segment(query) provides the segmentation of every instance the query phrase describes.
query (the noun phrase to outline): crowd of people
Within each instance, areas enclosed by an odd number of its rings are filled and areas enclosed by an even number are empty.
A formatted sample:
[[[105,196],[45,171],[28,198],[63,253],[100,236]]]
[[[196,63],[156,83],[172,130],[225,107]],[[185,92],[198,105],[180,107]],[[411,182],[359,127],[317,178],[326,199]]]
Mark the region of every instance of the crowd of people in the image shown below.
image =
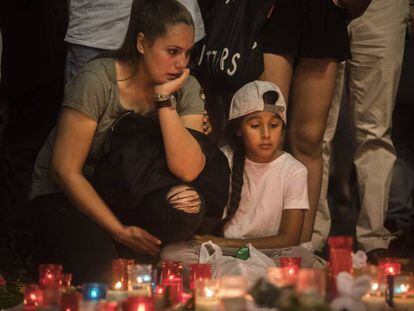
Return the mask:
[[[11,12],[33,12],[29,5],[2,4],[1,28],[3,45],[0,105],[10,111],[2,142],[1,219],[11,240],[18,241],[22,234],[18,231],[30,223],[33,250],[31,259],[34,264],[49,262],[61,263],[77,283],[108,280],[111,260],[120,257],[131,257],[143,262],[156,262],[159,258],[190,263],[198,260],[200,247],[204,242],[211,241],[231,253],[249,243],[276,261],[282,249],[300,249],[310,266],[324,262],[319,257],[329,236],[331,221],[327,198],[330,157],[340,107],[345,98],[352,111],[356,148],[354,158],[361,207],[356,228],[357,248],[366,251],[371,262],[405,247],[395,247],[395,232],[403,232],[407,237],[413,225],[413,173],[398,207],[391,208],[388,220],[387,209],[402,190],[391,187],[400,180],[394,163],[398,155],[391,140],[391,123],[400,77],[410,8],[408,0],[294,0],[256,1],[258,11],[272,3],[257,39],[260,44],[263,67],[260,74],[219,96],[209,89],[209,77],[192,68],[201,63],[199,51],[209,33],[209,23],[214,22],[215,2],[198,0],[165,0],[81,1],[71,0],[68,8],[65,1],[44,4],[45,25],[39,27],[39,35],[48,28],[53,42],[43,43],[42,48],[52,54],[40,55],[39,80],[24,67],[15,51],[22,51],[27,29],[20,24],[21,37],[11,39],[14,22]],[[16,82],[19,71],[28,83]],[[412,156],[406,156],[408,167],[413,168]],[[215,0],[230,6],[238,1]],[[412,142],[403,146],[412,155]],[[208,139],[212,132],[219,138],[215,141]],[[219,63],[222,68],[227,51]],[[216,111],[207,116],[206,111]]]

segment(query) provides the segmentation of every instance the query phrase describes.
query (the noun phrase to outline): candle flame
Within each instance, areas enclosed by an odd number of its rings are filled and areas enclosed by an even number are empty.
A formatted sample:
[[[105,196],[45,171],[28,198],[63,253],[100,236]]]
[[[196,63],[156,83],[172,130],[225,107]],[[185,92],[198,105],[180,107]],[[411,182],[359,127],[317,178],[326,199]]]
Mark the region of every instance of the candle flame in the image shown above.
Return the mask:
[[[293,268],[290,268],[288,271],[289,274],[294,274],[294,272],[295,272]]]
[[[393,267],[389,267],[389,271],[388,269],[389,273],[393,274],[394,272],[394,268]]]
[[[206,287],[205,292],[206,297],[210,298],[213,297],[214,293],[214,291],[212,289],[208,288],[207,289]]]
[[[145,305],[141,303],[138,305],[137,311],[146,311]]]
[[[48,279],[52,279],[53,277],[53,275],[51,273],[47,273],[46,276]]]
[[[32,293],[31,295],[30,293],[30,299],[34,301],[38,298],[37,297],[36,294]]]
[[[379,289],[379,284],[376,282],[374,282],[371,287],[371,290],[375,291]]]
[[[401,284],[400,287],[401,292],[404,293],[408,291],[409,289],[409,285],[407,284]]]
[[[115,283],[114,288],[119,290],[120,289],[122,288],[122,283],[123,282],[119,281]]]

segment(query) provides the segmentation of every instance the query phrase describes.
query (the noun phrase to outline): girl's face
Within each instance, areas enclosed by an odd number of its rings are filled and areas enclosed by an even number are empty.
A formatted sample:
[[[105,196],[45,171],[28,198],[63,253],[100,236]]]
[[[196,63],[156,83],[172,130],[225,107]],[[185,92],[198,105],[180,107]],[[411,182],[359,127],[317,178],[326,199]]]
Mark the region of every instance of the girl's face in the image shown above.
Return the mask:
[[[244,143],[246,155],[252,162],[263,163],[269,162],[277,158],[281,152],[280,146],[282,142],[283,126],[283,121],[272,112],[262,111],[251,113],[243,117],[238,131],[238,135],[241,135]]]
[[[154,42],[150,42],[141,34],[139,34],[137,42],[137,48],[143,54],[142,61],[151,81],[155,84],[161,84],[179,77],[188,63],[191,50],[194,44],[194,31],[193,27],[186,24],[181,23],[176,25],[168,27],[167,32],[164,36],[157,38]]]

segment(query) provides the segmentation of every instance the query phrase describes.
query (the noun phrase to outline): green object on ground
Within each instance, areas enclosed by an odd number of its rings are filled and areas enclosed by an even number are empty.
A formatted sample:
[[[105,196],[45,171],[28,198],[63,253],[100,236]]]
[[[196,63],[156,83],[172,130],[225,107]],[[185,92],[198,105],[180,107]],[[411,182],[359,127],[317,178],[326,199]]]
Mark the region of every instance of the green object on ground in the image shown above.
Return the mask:
[[[236,258],[244,260],[246,260],[250,257],[249,248],[246,246],[245,246],[241,248],[237,251],[236,256]]]

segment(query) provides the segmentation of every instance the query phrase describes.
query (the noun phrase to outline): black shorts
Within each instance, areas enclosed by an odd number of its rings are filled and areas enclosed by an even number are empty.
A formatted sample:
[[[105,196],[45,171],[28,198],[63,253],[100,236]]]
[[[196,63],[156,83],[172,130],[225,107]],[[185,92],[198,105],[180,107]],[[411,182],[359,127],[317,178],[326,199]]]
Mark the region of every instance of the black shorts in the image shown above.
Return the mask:
[[[316,58],[332,58],[342,61],[351,58],[345,11],[345,10],[334,5],[332,0],[276,0],[274,9],[263,30],[263,39],[264,53],[284,55],[291,55],[295,58],[305,57]]]

